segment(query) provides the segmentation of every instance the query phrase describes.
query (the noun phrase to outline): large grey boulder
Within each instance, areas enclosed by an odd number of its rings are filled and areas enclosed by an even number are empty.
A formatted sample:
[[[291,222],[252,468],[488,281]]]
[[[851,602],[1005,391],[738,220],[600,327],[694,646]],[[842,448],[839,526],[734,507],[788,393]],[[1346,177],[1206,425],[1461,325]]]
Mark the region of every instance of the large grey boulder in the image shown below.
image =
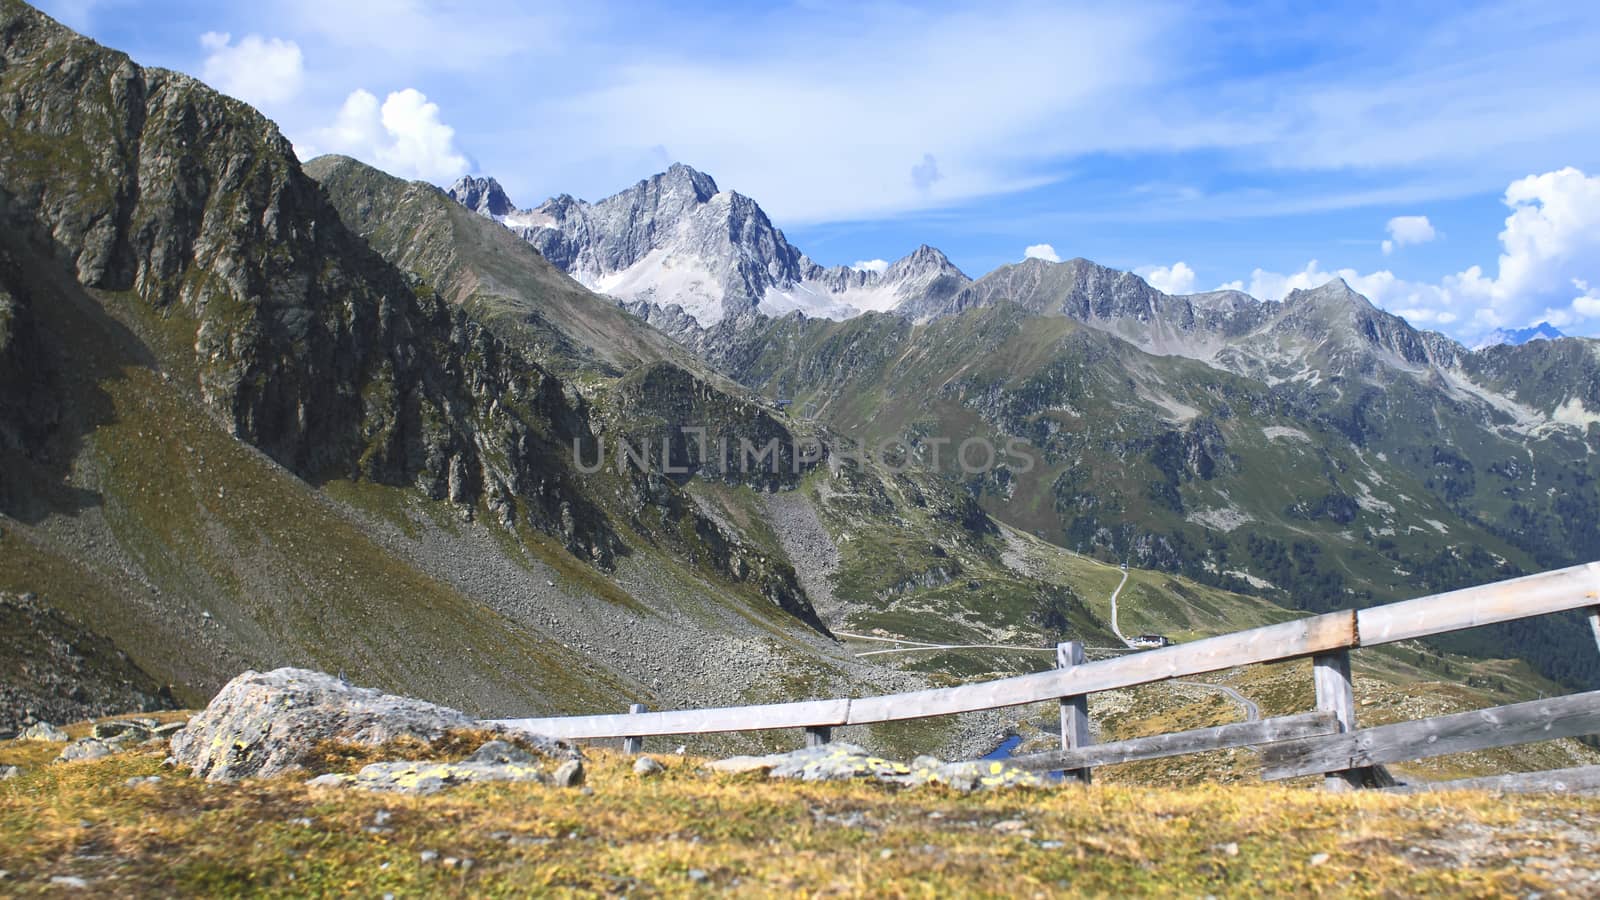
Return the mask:
[[[284,668],[264,673],[248,671],[229,682],[203,711],[170,741],[174,761],[209,781],[231,781],[246,777],[266,777],[299,768],[319,742],[330,740],[374,747],[405,736],[431,742],[454,729],[498,730],[454,709],[350,685],[334,676],[308,670]],[[571,758],[577,753],[569,747],[551,740],[518,738],[553,758]]]

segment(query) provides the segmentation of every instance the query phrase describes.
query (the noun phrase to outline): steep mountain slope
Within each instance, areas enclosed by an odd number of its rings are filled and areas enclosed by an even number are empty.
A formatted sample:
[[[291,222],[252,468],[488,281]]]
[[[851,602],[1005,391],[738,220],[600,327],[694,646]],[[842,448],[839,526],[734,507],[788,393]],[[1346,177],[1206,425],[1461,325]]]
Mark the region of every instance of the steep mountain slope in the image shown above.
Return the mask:
[[[401,270],[352,229],[265,118],[179,74],[141,68],[10,0],[1,7],[0,241],[0,589],[37,593],[117,642],[141,668],[191,702],[246,666],[308,665],[477,710],[612,709],[639,697],[655,704],[734,700],[803,658],[818,680],[848,691],[881,676],[833,648],[786,562],[744,542],[704,514],[680,484],[654,473],[578,471],[573,449],[609,442],[615,429],[695,399],[688,412],[758,434],[789,434],[774,414],[666,360],[692,360],[608,304],[583,293],[514,240],[496,269],[493,247],[464,249],[454,206],[432,192],[373,232],[377,244],[437,278],[443,297],[416,271]],[[588,384],[576,386],[529,356],[559,338],[573,351],[547,357]],[[632,391],[604,392],[606,374],[630,365]],[[536,313],[541,327],[511,327]]]
[[[451,196],[469,209],[501,222],[536,247],[545,258],[590,288],[621,299],[644,316],[656,306],[705,326],[758,313],[771,316],[797,312],[828,318],[845,318],[870,310],[887,310],[907,301],[950,297],[969,280],[938,251],[924,246],[880,272],[844,267],[822,268],[792,246],[753,200],[735,192],[721,191],[710,177],[680,163],[593,205],[564,195],[530,210],[516,211],[494,179],[463,178],[451,189]]]

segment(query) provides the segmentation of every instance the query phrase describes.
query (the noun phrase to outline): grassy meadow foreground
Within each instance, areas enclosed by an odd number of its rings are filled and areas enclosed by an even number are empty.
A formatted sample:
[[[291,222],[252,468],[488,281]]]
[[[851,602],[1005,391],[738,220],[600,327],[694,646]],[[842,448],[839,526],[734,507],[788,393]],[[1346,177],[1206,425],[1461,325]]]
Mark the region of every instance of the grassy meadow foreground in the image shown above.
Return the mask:
[[[1600,886],[1600,797],[1327,794],[1315,788],[1247,785],[1142,788],[1112,785],[958,795],[941,787],[902,791],[867,783],[798,783],[706,774],[694,757],[658,756],[668,770],[650,779],[634,775],[631,758],[604,749],[589,749],[588,791],[538,785],[470,786],[422,797],[307,788],[304,776],[211,785],[163,768],[163,750],[145,749],[91,762],[48,764],[60,744],[0,743],[0,764],[21,765],[25,772],[0,784],[0,894],[57,894],[82,885],[110,895],[361,895],[698,894],[710,889],[757,895],[1307,895],[1594,896]],[[472,739],[440,747],[328,748],[314,768],[348,772],[377,757],[464,755]]]

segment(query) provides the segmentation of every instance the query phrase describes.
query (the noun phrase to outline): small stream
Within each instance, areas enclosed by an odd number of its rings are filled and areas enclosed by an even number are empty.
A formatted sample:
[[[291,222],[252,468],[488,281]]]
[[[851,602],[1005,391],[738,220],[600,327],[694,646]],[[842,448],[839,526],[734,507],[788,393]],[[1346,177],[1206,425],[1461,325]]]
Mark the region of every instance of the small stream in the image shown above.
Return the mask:
[[[980,759],[985,760],[1003,760],[1011,758],[1016,750],[1023,743],[1023,737],[1014,734],[1006,737],[1000,745]],[[1058,772],[1039,773],[1048,780],[1057,783],[1063,779],[1063,774]]]
[[[995,749],[980,758],[984,760],[1002,760],[1010,758],[1022,742],[1022,737],[1018,735],[1010,735]]]

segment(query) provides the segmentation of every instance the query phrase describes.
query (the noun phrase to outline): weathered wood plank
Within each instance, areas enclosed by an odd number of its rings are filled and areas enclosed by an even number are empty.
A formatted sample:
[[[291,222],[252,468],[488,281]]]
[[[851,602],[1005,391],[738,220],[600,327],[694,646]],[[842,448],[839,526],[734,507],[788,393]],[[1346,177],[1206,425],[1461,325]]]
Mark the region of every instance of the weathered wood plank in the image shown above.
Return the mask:
[[[582,739],[798,728],[895,721],[1023,705],[1249,665],[1297,658],[1363,645],[1381,644],[1547,613],[1600,605],[1600,562],[1350,613],[1335,613],[1053,671],[964,686],[852,700],[826,700],[758,706],[622,715],[498,720],[495,724],[564,739]],[[1593,620],[1600,640],[1600,621]]]
[[[1060,725],[1062,749],[1068,751],[1088,747],[1093,743],[1088,714],[1088,696],[1083,694],[1060,698]],[[1057,644],[1057,670],[1069,670],[1085,664],[1084,646],[1079,640]],[[1089,767],[1081,767],[1063,771],[1063,777],[1084,784],[1092,783],[1092,774]]]
[[[850,700],[838,699],[770,705],[631,714],[495,720],[491,723],[522,732],[569,740],[619,737],[710,733],[801,728],[823,725],[843,725],[850,705]]]
[[[814,726],[805,729],[805,747],[810,748],[824,746],[832,741],[832,728],[828,726]]]
[[[903,720],[1015,706],[1233,668],[1242,665],[1291,659],[1355,645],[1354,613],[1344,611],[1094,662],[1066,670],[1058,670],[957,687],[853,700],[848,724]]]
[[[1395,793],[1426,793],[1461,790],[1568,793],[1582,791],[1600,791],[1600,766],[1587,766],[1544,771],[1465,779],[1442,782],[1426,782],[1399,785],[1383,789]]]
[[[1339,732],[1350,732],[1356,729],[1355,702],[1349,650],[1341,650],[1313,657],[1315,694],[1318,709],[1333,714]],[[1361,787],[1362,774],[1355,771],[1329,772],[1324,784],[1328,790],[1338,792]]]
[[[1007,762],[1032,771],[1059,771],[1092,767],[1273,743],[1335,733],[1337,724],[1331,714],[1321,711],[1152,736],[1068,750],[1014,756]]]
[[[1264,750],[1264,779],[1273,780],[1352,769],[1450,754],[1596,733],[1600,733],[1600,691],[1595,691],[1371,728],[1327,736],[1277,744]]]
[[[1357,620],[1361,646],[1369,646],[1411,639],[1540,615],[1594,606],[1600,601],[1600,563],[1593,562],[1554,571],[1365,609],[1358,613]]]

